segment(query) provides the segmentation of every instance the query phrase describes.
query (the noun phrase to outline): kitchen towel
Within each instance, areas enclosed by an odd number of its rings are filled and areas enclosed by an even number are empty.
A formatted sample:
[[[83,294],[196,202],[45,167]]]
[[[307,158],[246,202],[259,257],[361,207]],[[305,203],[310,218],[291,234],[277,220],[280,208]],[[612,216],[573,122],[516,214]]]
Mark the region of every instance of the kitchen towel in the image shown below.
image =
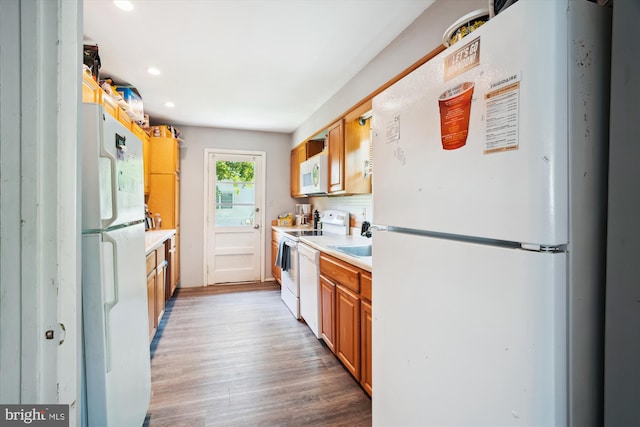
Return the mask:
[[[289,246],[285,244],[285,240],[283,238],[279,243],[277,257],[276,255],[276,260],[275,265],[281,268],[282,271],[287,271],[290,265],[290,255]]]

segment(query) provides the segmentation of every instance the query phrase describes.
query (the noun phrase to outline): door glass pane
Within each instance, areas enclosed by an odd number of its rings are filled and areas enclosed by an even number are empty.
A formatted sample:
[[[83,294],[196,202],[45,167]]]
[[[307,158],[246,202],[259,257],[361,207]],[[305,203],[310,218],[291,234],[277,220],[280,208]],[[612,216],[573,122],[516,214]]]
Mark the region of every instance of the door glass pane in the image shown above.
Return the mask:
[[[254,222],[255,208],[255,183],[254,174],[255,166],[254,162],[216,161],[216,193],[215,210],[216,226],[252,226]]]

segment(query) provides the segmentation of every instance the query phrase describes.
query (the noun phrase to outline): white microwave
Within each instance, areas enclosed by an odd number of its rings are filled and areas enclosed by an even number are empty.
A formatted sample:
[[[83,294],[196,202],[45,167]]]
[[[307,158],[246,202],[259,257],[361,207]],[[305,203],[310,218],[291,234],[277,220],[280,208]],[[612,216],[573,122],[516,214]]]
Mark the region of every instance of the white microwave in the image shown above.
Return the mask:
[[[328,194],[328,155],[322,153],[314,156],[300,164],[300,188],[301,194],[309,195],[320,194]]]

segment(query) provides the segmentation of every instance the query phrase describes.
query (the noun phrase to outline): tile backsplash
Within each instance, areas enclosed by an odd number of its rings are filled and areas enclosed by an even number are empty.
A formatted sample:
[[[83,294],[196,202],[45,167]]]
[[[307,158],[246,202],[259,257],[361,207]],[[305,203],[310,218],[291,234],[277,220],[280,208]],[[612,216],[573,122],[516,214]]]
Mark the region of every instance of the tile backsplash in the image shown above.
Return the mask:
[[[308,202],[312,204],[312,210],[317,210],[321,212],[328,209],[334,209],[349,212],[351,220],[356,222],[358,228],[363,220],[373,221],[373,198],[371,194],[367,194],[363,195],[359,195],[334,197],[310,197]]]

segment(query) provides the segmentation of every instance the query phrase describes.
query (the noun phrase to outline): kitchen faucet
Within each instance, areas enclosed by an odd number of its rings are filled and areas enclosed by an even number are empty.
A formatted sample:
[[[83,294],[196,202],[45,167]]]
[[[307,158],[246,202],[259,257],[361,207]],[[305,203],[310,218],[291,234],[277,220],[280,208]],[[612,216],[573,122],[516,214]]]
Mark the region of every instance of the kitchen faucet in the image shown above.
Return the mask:
[[[361,231],[361,236],[369,238],[373,237],[370,229],[371,225],[370,222],[366,221],[364,221],[362,222]]]

